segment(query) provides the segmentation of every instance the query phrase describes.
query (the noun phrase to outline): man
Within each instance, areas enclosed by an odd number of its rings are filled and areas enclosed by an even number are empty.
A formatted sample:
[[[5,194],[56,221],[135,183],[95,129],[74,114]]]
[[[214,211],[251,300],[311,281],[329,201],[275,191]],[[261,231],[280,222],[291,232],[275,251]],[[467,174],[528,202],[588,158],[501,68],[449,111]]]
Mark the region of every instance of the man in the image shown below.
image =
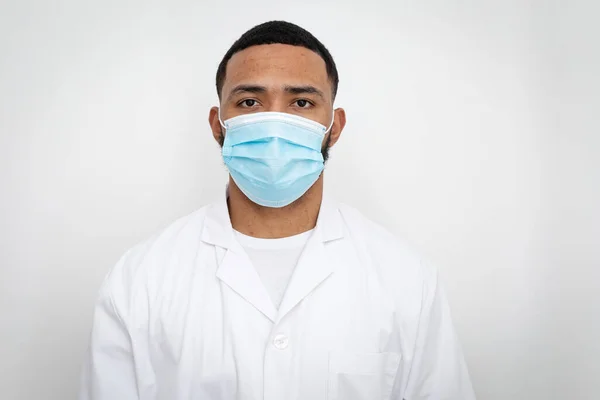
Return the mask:
[[[244,34],[225,55],[217,71],[216,83],[221,107],[210,109],[209,122],[231,176],[224,199],[177,221],[161,233],[128,251],[106,278],[96,305],[90,351],[84,367],[80,399],[109,400],[135,399],[268,400],[474,399],[465,363],[452,326],[449,309],[435,271],[390,234],[354,210],[323,195],[323,168],[330,148],[338,141],[346,121],[344,109],[333,107],[339,77],[331,54],[312,34],[293,24],[276,21],[259,25]]]

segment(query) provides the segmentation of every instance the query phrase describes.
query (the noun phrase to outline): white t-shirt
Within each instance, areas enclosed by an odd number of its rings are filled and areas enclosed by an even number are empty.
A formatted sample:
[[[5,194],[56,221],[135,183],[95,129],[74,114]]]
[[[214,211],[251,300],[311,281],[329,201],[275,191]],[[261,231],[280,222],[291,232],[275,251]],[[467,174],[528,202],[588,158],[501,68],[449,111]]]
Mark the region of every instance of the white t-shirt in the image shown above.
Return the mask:
[[[301,254],[308,240],[314,231],[312,230],[300,234],[289,237],[277,239],[263,239],[251,237],[235,231],[236,239],[243,247],[250,259],[272,300],[274,305],[278,310],[293,272],[297,264]]]

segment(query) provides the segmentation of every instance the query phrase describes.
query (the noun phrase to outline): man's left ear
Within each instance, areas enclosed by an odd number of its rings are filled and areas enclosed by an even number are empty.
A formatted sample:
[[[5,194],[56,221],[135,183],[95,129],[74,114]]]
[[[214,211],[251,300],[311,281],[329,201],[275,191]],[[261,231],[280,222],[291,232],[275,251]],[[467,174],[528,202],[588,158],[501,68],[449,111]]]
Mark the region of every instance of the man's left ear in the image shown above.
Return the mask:
[[[338,108],[334,110],[334,121],[331,129],[329,134],[330,136],[329,142],[331,147],[335,145],[339,139],[344,128],[346,123],[346,116],[344,108]]]

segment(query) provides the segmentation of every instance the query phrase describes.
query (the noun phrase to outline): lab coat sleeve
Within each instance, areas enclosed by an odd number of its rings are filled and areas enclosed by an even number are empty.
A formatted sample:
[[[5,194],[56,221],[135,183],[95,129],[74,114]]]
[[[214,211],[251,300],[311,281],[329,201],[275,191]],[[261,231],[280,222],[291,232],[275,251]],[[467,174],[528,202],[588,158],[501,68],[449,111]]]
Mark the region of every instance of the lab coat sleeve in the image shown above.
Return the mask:
[[[452,323],[449,306],[443,289],[440,284],[437,271],[428,267],[424,267],[423,294],[421,314],[419,320],[415,349],[403,400],[475,400],[474,394],[466,365],[459,342]]]
[[[123,317],[124,312],[116,306],[122,302],[115,301],[115,293],[120,300],[124,294],[123,290],[124,286],[118,272],[121,266],[118,264],[105,281],[102,287],[94,310],[93,325],[90,343],[84,364],[82,373],[79,400],[109,400],[124,399],[131,400],[140,399],[136,382],[136,370],[133,353],[133,341]]]

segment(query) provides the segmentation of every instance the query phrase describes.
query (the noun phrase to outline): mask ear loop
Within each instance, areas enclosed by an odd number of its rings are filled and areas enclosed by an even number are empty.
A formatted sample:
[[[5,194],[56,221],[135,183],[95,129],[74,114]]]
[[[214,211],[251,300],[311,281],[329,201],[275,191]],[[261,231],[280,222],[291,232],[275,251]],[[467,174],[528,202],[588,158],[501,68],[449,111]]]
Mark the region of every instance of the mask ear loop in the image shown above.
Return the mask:
[[[225,131],[227,129],[225,125],[224,124],[224,123],[221,118],[221,114],[220,113],[221,109],[219,106],[218,111],[218,118],[219,122],[223,129],[224,127]]]
[[[324,133],[325,136],[330,130],[331,130],[333,125],[335,121],[335,111],[333,114],[332,120],[329,126]]]

